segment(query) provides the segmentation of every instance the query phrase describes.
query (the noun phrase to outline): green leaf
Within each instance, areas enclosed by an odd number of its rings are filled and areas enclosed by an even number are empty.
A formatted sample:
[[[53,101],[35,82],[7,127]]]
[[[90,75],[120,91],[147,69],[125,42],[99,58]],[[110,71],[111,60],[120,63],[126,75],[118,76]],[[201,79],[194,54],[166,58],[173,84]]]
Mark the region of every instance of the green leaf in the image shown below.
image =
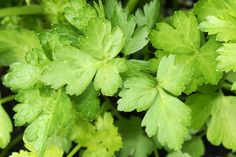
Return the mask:
[[[140,26],[142,27],[138,27],[133,34],[132,37],[126,40],[126,43],[124,47],[123,52],[126,54],[131,54],[136,52],[143,48],[147,44],[149,40],[148,39],[149,30],[147,26]]]
[[[143,26],[145,25],[149,27],[150,28],[152,28],[155,24],[158,18],[160,8],[160,4],[159,0],[154,0],[152,1],[144,6],[143,10],[139,9],[136,11],[135,16],[135,20],[138,26]]]
[[[64,48],[58,49],[56,51],[54,56],[54,60],[45,70],[41,77],[41,79],[44,83],[48,85],[52,85],[52,88],[58,89],[67,84],[66,88],[66,92],[71,95],[75,94],[80,95],[88,86],[96,73],[98,67],[97,60],[76,48],[71,46],[65,46]]]
[[[99,68],[97,72],[96,76],[94,80],[94,86],[96,90],[97,90],[101,89],[101,93],[104,95],[111,96],[115,93],[117,92],[118,88],[120,88],[122,84],[122,79],[117,68],[114,66],[109,64],[105,64],[100,67]]]
[[[13,152],[12,155],[8,156],[11,157],[38,157],[37,153],[33,152],[23,151],[25,150],[21,150],[18,152]]]
[[[42,72],[45,66],[48,62],[48,60],[44,53],[41,49],[34,49],[26,54],[26,63],[20,63],[20,62],[10,65],[10,71],[5,75],[4,80],[4,84],[14,90],[23,89],[29,88],[30,87],[37,83]]]
[[[100,101],[98,97],[99,93],[96,91],[95,90],[92,84],[90,84],[87,88],[81,95],[74,98],[74,102],[75,108],[78,112],[80,116],[84,118],[89,120],[93,120],[98,116],[100,104]]]
[[[130,59],[126,61],[127,69],[124,73],[125,78],[126,77],[135,76],[141,76],[141,77],[145,75],[145,74],[148,75],[148,63],[147,61],[132,59]]]
[[[154,144],[152,140],[146,136],[144,132],[140,126],[141,125],[141,121],[140,118],[136,117],[132,117],[129,119],[122,119],[117,122],[118,127],[122,137],[123,143],[123,148],[119,151],[118,156],[121,157],[130,157],[128,156],[137,157],[146,157],[151,154],[151,153],[154,149]]]
[[[211,143],[215,145],[219,145],[222,143],[225,147],[229,149],[236,150],[236,135],[235,131],[236,121],[236,116],[235,114],[236,110],[235,106],[236,98],[235,96],[224,96],[221,92],[216,99],[214,107],[212,109],[211,115],[211,119],[208,126],[207,133],[207,138]]]
[[[97,4],[96,2],[92,3],[94,4],[94,7],[97,12],[99,18],[101,18],[105,19],[105,11],[104,6],[102,2],[102,0],[98,0]]]
[[[69,0],[42,0],[41,4],[43,7],[44,12],[47,16],[46,17],[50,22],[51,23],[53,24],[63,22],[65,21],[65,17],[63,15],[65,7],[71,4],[71,1]]]
[[[53,156],[58,157],[62,157],[63,155],[63,150],[57,147],[52,145],[53,146],[51,146],[47,148],[43,157],[51,157]],[[13,152],[11,156],[8,157],[38,157],[39,155],[35,152],[29,152],[22,150],[20,150],[19,153],[15,152]]]
[[[133,15],[128,16],[128,10],[123,9],[121,5],[116,5],[116,8],[114,12],[113,16],[111,20],[113,26],[119,26],[122,30],[124,32],[125,42],[124,47],[122,51],[125,55],[128,55],[136,52],[144,47],[148,42],[148,38],[149,28],[146,26],[142,26],[135,29],[136,25],[135,18]]]
[[[0,65],[10,65],[11,63],[18,62],[23,62],[24,60],[25,54],[33,48],[41,48],[41,46],[37,36],[35,33],[29,30],[25,29],[0,29]]]
[[[70,23],[81,31],[83,32],[85,27],[87,26],[89,21],[93,18],[95,18],[97,17],[97,13],[96,10],[90,5],[88,3],[87,5],[85,0],[81,0],[75,1],[77,0],[71,0],[71,4],[70,6],[65,8],[64,13],[65,11],[65,17]]]
[[[195,130],[200,130],[207,121],[211,113],[211,111],[214,106],[214,101],[217,95],[215,94],[210,94],[196,93],[198,94],[189,95],[191,96],[187,97],[186,104],[190,107],[192,112],[191,113],[192,117],[191,128]]]
[[[236,40],[236,21],[235,17],[233,17],[226,12],[227,11],[222,11],[219,17],[211,16],[206,17],[206,21],[201,23],[200,22],[199,28],[204,32],[208,32],[208,35],[212,35],[216,34],[216,40],[220,41],[224,41],[226,42]]]
[[[199,69],[205,79],[205,83],[209,83],[213,85],[216,85],[222,77],[223,75],[223,73],[217,70],[219,65],[217,65],[217,61],[216,60],[217,54],[216,52],[220,45],[218,42],[216,42],[215,38],[210,38],[200,49],[200,53],[196,59],[196,63],[199,67]]]
[[[149,136],[154,136],[152,135],[158,134],[158,139],[161,144],[164,145],[166,144],[169,148],[176,150],[180,150],[182,146],[183,142],[183,140],[186,136],[188,132],[187,128],[190,124],[190,109],[182,102],[176,98],[169,95],[162,90],[164,89],[158,88],[158,94],[152,105],[147,112],[142,122],[142,126],[146,126],[146,131]]]
[[[207,19],[205,18],[209,16],[213,16],[217,15],[219,10],[223,8],[224,8],[225,4],[224,5],[224,0],[199,0],[198,2],[194,4],[194,12],[197,16],[200,21],[203,21]]]
[[[175,152],[168,154],[167,157],[192,157],[187,153],[178,152]]]
[[[183,66],[191,68],[193,74],[189,83],[186,88],[185,93],[189,94],[197,90],[198,86],[207,83],[213,84],[213,85],[217,84],[222,77],[222,72],[217,71],[216,67],[217,63],[215,59],[217,55],[216,50],[219,48],[220,44],[215,41],[214,37],[210,38],[201,48],[200,45],[200,32],[197,27],[198,27],[197,19],[195,17],[192,12],[187,12],[178,11],[174,15],[170,17],[170,24],[162,22],[163,23],[158,23],[156,29],[152,30],[149,36],[152,43],[154,47],[158,49],[157,54],[158,58],[165,56],[163,55],[175,54],[177,62],[185,65]],[[187,22],[189,24],[183,24]],[[167,40],[161,40],[165,38]]]
[[[123,34],[121,30],[117,27],[112,30],[110,22],[101,18],[91,19],[85,30],[85,34],[80,36],[80,49],[70,46],[64,46],[63,48],[59,48],[55,50],[52,57],[52,61],[49,66],[45,69],[41,79],[44,83],[51,86],[56,89],[60,88],[66,84],[66,93],[72,95],[81,95],[88,86],[95,76],[94,86],[97,90],[101,89],[102,93],[105,95],[111,96],[115,94],[121,85],[122,81],[120,74],[126,70],[125,60],[117,58],[115,58],[123,47]]]
[[[11,87],[11,89],[15,90],[18,89],[22,89],[27,88],[32,86],[37,82],[39,77],[40,77],[41,71],[42,70],[37,67],[33,66],[29,64],[21,63],[15,63],[10,66],[10,73],[7,74],[4,79],[4,82],[6,86]]]
[[[173,55],[171,55],[167,57],[163,57],[160,62],[157,74],[157,80],[159,85],[168,91],[176,95],[180,95],[185,89],[187,84],[189,84],[192,74],[191,68],[185,64],[178,63],[176,64],[175,56]]]
[[[191,56],[187,55],[181,56],[182,55],[177,55],[177,60],[178,58],[179,62],[184,62],[184,61],[191,67],[193,71],[193,75],[192,79],[185,92],[185,93],[189,94],[198,89],[199,85],[201,85],[209,83],[213,85],[216,85],[222,77],[222,72],[217,71],[217,65],[216,58],[217,54],[216,52],[217,48],[221,45],[215,41],[214,37],[212,37],[202,46],[199,51]]]
[[[222,47],[220,47],[217,51],[219,54],[218,58],[217,56],[217,61],[219,62],[217,66],[217,70],[218,68],[219,70],[227,72],[232,71],[236,71],[236,62],[235,64],[236,57],[235,53],[236,43],[224,43]]]
[[[149,37],[152,44],[155,48],[162,49],[166,52],[168,52],[176,54],[190,54],[199,49],[200,43],[200,33],[197,27],[198,23],[193,13],[190,12],[188,13],[181,11],[177,11],[170,19],[170,24],[164,23],[165,22],[157,23],[156,28],[156,29],[150,31]]]
[[[95,123],[95,127],[89,123],[85,121],[80,121],[78,124],[78,132],[77,141],[81,146],[86,147],[86,150],[82,153],[82,157],[97,157],[101,156],[106,157],[114,156],[114,153],[120,149],[122,145],[122,141],[117,129],[113,124],[113,119],[111,115],[112,114],[106,113],[101,117],[99,117]]]
[[[162,145],[167,145],[170,149],[180,150],[184,139],[188,132],[187,128],[190,124],[190,109],[182,102],[176,98],[166,93],[161,87],[161,82],[157,81],[152,77],[144,75],[142,76],[133,76],[127,79],[124,83],[124,87],[118,95],[122,98],[118,100],[118,110],[128,112],[135,110],[139,111],[148,110],[142,122],[142,126],[146,126],[146,131],[149,137],[158,134],[158,139]],[[171,64],[175,59],[173,56],[171,56],[165,60],[169,59]],[[174,67],[168,65],[167,72],[168,68]],[[162,62],[159,67],[160,69],[161,67]],[[175,127],[173,130],[173,125]]]
[[[117,3],[117,0],[105,0],[105,12],[107,19],[109,19],[110,20],[113,16]]]
[[[234,17],[236,17],[236,10],[235,12],[236,2],[233,0],[228,0],[223,2],[225,2],[225,9],[226,7],[225,11],[227,11],[227,13]]]
[[[123,47],[124,41],[123,34],[122,30],[117,27],[116,27],[112,29],[111,23],[105,19],[97,18],[89,21],[88,25],[85,29],[85,31],[84,36],[80,36],[80,46],[79,46],[81,50],[96,58],[101,60],[106,59],[111,59],[118,55],[118,54],[121,50]],[[97,48],[95,50],[94,46],[95,47]]]
[[[71,26],[67,25],[53,25],[53,28],[49,30],[42,32],[39,35],[40,41],[45,52],[46,52],[47,56],[51,59],[53,54],[52,54],[55,49],[61,48],[65,46],[66,45],[73,45],[77,46],[78,44],[78,34]]]
[[[14,107],[14,111],[17,111],[14,117],[16,126],[21,126],[28,123],[30,125],[26,129],[24,135],[24,141],[28,147],[32,148],[33,150],[38,152],[40,157],[43,155],[47,146],[50,145],[50,141],[52,140],[53,136],[57,134],[57,131],[68,126],[71,123],[73,115],[72,105],[68,96],[61,90],[57,91],[52,90],[45,87],[38,89],[34,89],[22,91],[17,97],[17,100],[21,103]]]
[[[134,110],[141,111],[148,109],[152,104],[157,94],[157,92],[155,88],[156,84],[156,83],[154,80],[143,77],[131,77],[124,82],[124,87],[120,93],[119,92],[119,96],[122,98],[118,100],[118,110],[121,111],[129,112]]]
[[[11,136],[10,135],[11,131],[12,133],[13,128],[12,123],[8,115],[0,103],[0,122],[1,126],[0,131],[0,148],[3,149],[7,146],[10,141]]]
[[[182,151],[187,153],[192,157],[199,157],[203,156],[205,151],[204,144],[201,138],[197,137],[195,137],[190,140],[185,142],[183,145]]]

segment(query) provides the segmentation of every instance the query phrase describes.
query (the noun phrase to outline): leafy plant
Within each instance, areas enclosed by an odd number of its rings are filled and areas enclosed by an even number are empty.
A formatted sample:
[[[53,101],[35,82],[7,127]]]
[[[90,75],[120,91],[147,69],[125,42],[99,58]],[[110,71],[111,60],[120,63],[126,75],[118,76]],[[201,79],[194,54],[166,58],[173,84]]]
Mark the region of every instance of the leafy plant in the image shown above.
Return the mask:
[[[222,145],[233,152],[236,150],[236,98],[235,94],[236,84],[236,56],[234,52],[236,48],[236,2],[232,0],[200,0],[194,5],[193,9],[176,11],[168,17],[164,18],[163,1],[153,0],[134,11],[138,1],[124,3],[116,0],[93,1],[79,0],[43,0],[39,1],[29,0],[12,7],[0,9],[0,17],[4,17],[1,21],[2,26],[0,30],[0,66],[10,66],[8,71],[3,78],[4,85],[12,90],[15,95],[0,99],[0,105],[4,104],[14,99],[18,102],[14,107],[14,124],[18,127],[23,126],[24,131],[23,136],[24,148],[18,152],[10,152],[11,157],[46,157],[67,155],[69,157],[79,155],[83,157],[110,157],[114,156],[127,157],[146,157],[152,154],[157,157],[159,149],[165,150],[167,157],[199,157],[203,155],[205,150],[202,136],[206,136],[207,141],[216,146]],[[11,120],[2,106],[0,106],[0,121],[2,127],[0,131],[0,148],[5,148],[0,155],[1,157],[8,153],[7,145],[11,146],[10,133],[14,131]],[[29,19],[23,17],[29,15]]]

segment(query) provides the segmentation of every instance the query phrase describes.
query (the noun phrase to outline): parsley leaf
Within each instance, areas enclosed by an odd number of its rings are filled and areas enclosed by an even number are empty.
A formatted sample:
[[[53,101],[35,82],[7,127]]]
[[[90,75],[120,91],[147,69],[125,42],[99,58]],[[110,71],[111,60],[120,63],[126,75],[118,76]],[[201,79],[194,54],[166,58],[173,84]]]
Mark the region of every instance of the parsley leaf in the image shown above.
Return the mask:
[[[197,28],[198,24],[196,19],[193,14],[194,13],[188,12],[190,13],[186,13],[182,11],[177,11],[172,17],[171,15],[170,21],[171,25],[163,22],[159,23],[157,23],[156,28],[155,30],[152,30],[149,36],[152,44],[155,48],[162,49],[167,52],[173,53],[176,54],[190,54],[199,49],[200,43],[200,33],[198,29]],[[166,39],[167,40],[162,40],[162,39]]]
[[[235,107],[236,97],[234,96],[223,96],[223,94],[219,94],[214,105],[214,107],[212,107],[211,114],[211,119],[208,126],[207,133],[207,138],[211,143],[215,145],[219,145],[222,143],[225,147],[229,149],[236,150],[236,142],[235,125],[236,127],[235,120],[236,116],[235,115]]]
[[[199,0],[196,4],[195,2],[194,8],[194,12],[197,16],[200,21],[202,21],[206,20],[206,17],[211,16],[217,15],[219,11],[220,10],[225,6],[224,1],[225,0]]]
[[[71,4],[70,6],[65,8],[65,18],[73,25],[81,31],[83,31],[83,30],[88,23],[92,18],[96,18],[97,17],[97,13],[96,10],[90,5],[88,3],[87,5],[85,0],[81,0],[75,1],[77,0],[71,0]]]
[[[169,154],[168,153],[167,157],[189,157],[191,156],[187,153],[178,152],[174,152]]]
[[[167,59],[167,57],[163,57],[159,65],[159,69],[157,73],[157,80],[160,86],[161,86],[165,89],[176,95],[180,95],[182,91],[184,91],[186,87],[186,83],[187,85],[190,81],[192,75],[192,71],[190,67],[184,64],[176,64],[175,61],[175,57],[174,55],[170,55]],[[175,72],[175,77],[173,77],[173,75]]]
[[[124,47],[122,51],[125,55],[128,55],[134,53],[139,50],[143,48],[148,42],[148,36],[149,30],[147,26],[142,26],[135,29],[136,25],[135,18],[133,15],[128,15],[128,10],[123,9],[121,5],[119,4],[117,4],[111,20],[113,26],[118,26],[122,29],[124,33],[125,41]]]
[[[10,141],[10,136],[11,138],[10,133],[12,132],[13,128],[11,121],[8,115],[0,103],[0,123],[2,127],[1,126],[0,133],[0,148],[2,149],[6,147]]]
[[[141,121],[140,118],[136,117],[132,117],[129,119],[122,119],[117,122],[118,127],[122,137],[123,143],[123,147],[119,152],[118,156],[121,157],[126,157],[130,156],[135,157],[145,157],[149,155],[150,155],[154,148],[154,144],[152,140],[146,136],[144,132],[140,126],[141,125]]]
[[[194,94],[188,97],[186,101],[186,104],[189,105],[192,111],[192,113],[191,111],[192,117],[191,128],[195,130],[200,130],[208,119],[210,115],[212,106],[212,100],[213,102],[216,96],[215,94],[208,94],[196,93],[198,94]]]
[[[227,41],[225,42],[231,41],[236,39],[235,37],[236,33],[236,22],[235,18],[228,14],[224,12],[221,13],[223,14],[219,16],[221,17],[209,16],[205,19],[207,20],[206,22],[202,22],[199,26],[200,29],[204,32],[208,32],[209,35],[213,35],[216,34],[216,39],[219,41]]]
[[[138,111],[142,111],[148,109],[151,105],[155,98],[157,94],[157,92],[155,88],[156,83],[154,80],[143,77],[132,77],[130,78],[124,82],[124,88],[119,94],[120,97],[122,97],[122,99],[118,100],[118,110],[123,111],[129,112],[135,109]]]
[[[169,148],[177,150],[181,149],[184,137],[188,134],[188,130],[186,127],[190,125],[190,109],[182,102],[176,98],[173,97],[164,92],[161,88],[158,88],[158,93],[157,97],[150,108],[147,112],[142,122],[142,126],[146,126],[146,131],[149,136],[155,135],[157,131],[158,133],[158,139],[160,143],[164,145],[167,144]]]
[[[123,46],[124,41],[123,37],[123,33],[122,30],[117,27],[116,27],[112,29],[110,22],[104,19],[98,18],[89,21],[89,23],[85,30],[84,36],[81,36],[80,40],[80,44],[79,46],[81,50],[96,58],[101,60],[104,59],[109,59],[107,60],[114,58],[119,53]],[[94,46],[95,47],[97,48],[95,50]]]
[[[185,64],[185,66],[189,66],[189,70],[191,68],[193,76],[192,75],[191,81],[187,87],[185,93],[189,94],[190,93],[197,90],[198,86],[204,83],[217,84],[222,77],[222,72],[217,71],[217,63],[215,59],[217,55],[216,51],[220,46],[220,44],[216,42],[213,37],[208,40],[202,47],[200,44],[200,32],[197,27],[198,25],[197,20],[194,15],[190,12],[186,13],[187,12],[177,11],[170,19],[170,24],[162,22],[156,24],[156,29],[152,30],[149,36],[152,44],[155,48],[163,50],[162,53],[167,54],[175,54],[178,62]],[[162,40],[163,38],[168,40]]]
[[[115,9],[117,4],[117,0],[105,0],[105,10],[106,18],[110,20],[113,16],[114,12]]]
[[[206,123],[209,119],[207,131],[207,138],[211,143],[215,145],[219,145],[222,143],[226,148],[234,150],[236,149],[235,137],[236,137],[234,130],[235,122],[235,116],[234,112],[235,112],[234,102],[236,101],[236,97],[234,96],[225,96],[220,92],[216,93],[204,94],[196,94],[189,97],[186,103],[191,106],[193,120],[192,127],[195,129],[200,129],[204,123]],[[211,116],[211,119],[208,118]]]
[[[34,32],[26,29],[0,29],[0,65],[8,65],[15,62],[23,62],[25,54],[33,48],[41,48],[41,46],[37,36]]]
[[[48,60],[42,49],[32,49],[31,51],[26,54],[26,62],[20,62],[10,65],[10,71],[5,75],[4,80],[4,84],[14,90],[25,89],[31,87],[38,82],[44,68],[47,65],[48,61]]]
[[[45,70],[42,76],[41,80],[48,85],[52,85],[52,87],[58,89],[67,83],[66,92],[69,94],[74,95],[72,94],[80,95],[87,87],[95,76],[94,85],[97,90],[101,89],[101,92],[105,95],[111,96],[116,93],[119,87],[121,86],[122,80],[119,74],[120,72],[124,72],[126,70],[126,66],[123,59],[115,58],[123,47],[123,34],[121,30],[117,27],[112,29],[109,21],[99,18],[90,20],[88,25],[85,29],[85,34],[82,36],[80,36],[80,49],[70,46],[66,46],[61,49],[55,50],[53,60]],[[60,72],[63,70],[64,74]]]
[[[217,58],[218,63],[219,62],[217,66],[217,70],[218,69],[222,71],[228,72],[232,70],[232,71],[236,71],[236,67],[235,60],[236,57],[234,51],[235,53],[236,43],[226,43],[216,51],[220,54],[219,55]]]
[[[158,139],[160,143],[169,147],[176,150],[180,150],[184,138],[188,132],[187,128],[190,124],[190,109],[182,102],[176,98],[166,93],[166,92],[162,89],[168,87],[160,81],[160,77],[158,75],[156,80],[151,77],[143,77],[137,76],[128,78],[124,83],[124,87],[119,95],[121,98],[118,102],[118,110],[128,112],[136,109],[138,111],[148,110],[142,122],[142,126],[146,126],[146,131],[149,136],[153,136],[156,134],[158,135]],[[159,74],[166,70],[169,71],[168,76],[170,81],[176,73],[176,71],[170,69],[175,68],[173,62],[175,62],[175,56],[170,56],[167,58],[163,58],[161,59],[157,74]],[[179,87],[178,92],[179,94],[185,90],[184,85],[188,84],[190,80],[188,79],[183,83],[181,79],[177,79],[175,86],[171,87],[174,89]],[[177,91],[168,88],[170,93],[174,94]],[[182,87],[178,86],[182,83]],[[180,65],[176,64],[177,68]],[[175,126],[175,129],[172,127]]]
[[[44,71],[41,77],[41,80],[48,85],[52,85],[52,88],[58,89],[66,84],[68,84],[66,87],[66,92],[71,95],[77,93],[75,94],[80,95],[87,87],[90,83],[94,76],[97,70],[96,60],[85,53],[82,52],[77,48],[70,46],[65,46],[64,48],[55,50],[54,56],[54,61],[49,64],[49,65]]]
[[[219,41],[224,41],[226,42],[235,40],[236,30],[236,22],[235,18],[236,16],[236,12],[234,8],[236,6],[236,2],[233,0],[229,0],[227,1],[223,1],[218,5],[222,6],[219,8],[222,10],[218,11],[216,9],[217,13],[216,14],[209,16],[206,17],[206,21],[202,22],[199,26],[199,27],[202,31],[206,32],[210,35],[216,34],[216,39]]]
[[[52,145],[53,146],[48,147],[45,152],[44,157],[53,157],[51,156],[62,157],[63,155],[63,150],[57,147]],[[20,149],[19,153],[13,152],[11,156],[8,157],[38,157],[38,154],[35,152],[29,152],[21,150]]]
[[[82,154],[83,157],[99,157],[97,156],[109,157],[114,155],[114,153],[120,149],[122,145],[121,137],[118,133],[118,129],[113,125],[113,119],[111,115],[112,114],[106,113],[102,116],[98,117],[97,122],[96,120],[95,125],[94,127],[91,123],[81,120],[79,121],[77,130],[78,132],[76,140],[81,146],[86,147],[86,149]]]
[[[72,115],[73,111],[72,109],[72,105],[69,98],[62,90],[56,91],[44,87],[37,89],[34,88],[30,90],[25,90],[19,93],[16,99],[21,103],[14,107],[14,111],[17,111],[14,117],[16,126],[21,126],[25,124],[29,124],[25,131],[24,136],[24,141],[28,147],[32,148],[33,150],[38,152],[41,157],[45,151],[46,147],[50,144],[50,140],[52,140],[54,135],[57,134],[57,131],[69,125],[72,119]]]
[[[150,28],[152,28],[155,24],[157,20],[160,8],[160,4],[159,0],[154,0],[149,3],[145,4],[144,8],[143,6],[143,11],[140,9],[137,10],[135,14],[135,20],[138,26],[141,26],[146,25]]]
[[[84,118],[84,119],[93,120],[97,117],[99,110],[100,105],[100,101],[98,97],[99,93],[95,90],[92,84],[90,84],[84,92],[79,96],[74,97],[73,101],[75,108],[80,116]]]
[[[194,137],[190,140],[186,141],[183,145],[182,151],[187,153],[192,157],[199,157],[204,155],[205,150],[203,140],[199,137]]]

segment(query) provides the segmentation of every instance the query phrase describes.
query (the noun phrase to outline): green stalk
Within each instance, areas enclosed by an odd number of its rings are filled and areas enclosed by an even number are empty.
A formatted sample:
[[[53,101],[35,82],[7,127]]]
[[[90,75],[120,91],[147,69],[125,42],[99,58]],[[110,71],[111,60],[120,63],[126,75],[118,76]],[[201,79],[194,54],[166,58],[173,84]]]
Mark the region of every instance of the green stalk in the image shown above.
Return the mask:
[[[13,101],[15,99],[16,95],[13,95],[0,99],[0,104],[2,104],[6,103],[10,101]]]
[[[127,4],[126,2],[126,7],[129,11],[131,13],[134,11],[137,5],[139,0],[128,0]]]
[[[82,146],[78,144],[77,146],[73,148],[73,150],[66,156],[68,157],[72,157],[77,153],[75,152],[79,152],[78,151],[81,147]]]
[[[155,157],[159,157],[157,149],[155,149],[154,152]]]
[[[23,134],[19,134],[18,136],[14,138],[10,144],[4,149],[2,151],[0,154],[0,157],[5,157],[10,153],[8,152],[12,149],[11,148],[15,147],[15,145],[16,145],[22,140],[23,136]]]
[[[19,6],[6,8],[0,9],[0,18],[3,17],[7,16],[20,15],[31,15],[40,14],[44,14],[44,10],[42,6],[40,5],[30,5],[26,6]]]
[[[227,90],[231,91],[231,86],[233,85],[227,82],[222,82],[221,84],[220,82],[220,87]]]

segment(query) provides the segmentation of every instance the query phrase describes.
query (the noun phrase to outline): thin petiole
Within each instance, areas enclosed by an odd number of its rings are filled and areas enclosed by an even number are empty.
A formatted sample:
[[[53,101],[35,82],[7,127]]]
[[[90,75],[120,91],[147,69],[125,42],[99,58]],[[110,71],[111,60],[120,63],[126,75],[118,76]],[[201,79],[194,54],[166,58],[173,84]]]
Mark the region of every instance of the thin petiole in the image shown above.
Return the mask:
[[[31,15],[40,14],[44,14],[44,10],[42,6],[40,5],[30,5],[26,6],[19,6],[6,8],[0,9],[0,18],[3,17],[7,16],[20,15]]]
[[[11,95],[9,96],[8,96],[4,98],[0,99],[0,104],[3,104],[14,100],[16,96],[17,95]]]
[[[79,152],[78,151],[81,147],[82,146],[78,144],[77,146],[73,148],[73,150],[66,156],[68,157],[72,157],[77,153],[75,152]]]

